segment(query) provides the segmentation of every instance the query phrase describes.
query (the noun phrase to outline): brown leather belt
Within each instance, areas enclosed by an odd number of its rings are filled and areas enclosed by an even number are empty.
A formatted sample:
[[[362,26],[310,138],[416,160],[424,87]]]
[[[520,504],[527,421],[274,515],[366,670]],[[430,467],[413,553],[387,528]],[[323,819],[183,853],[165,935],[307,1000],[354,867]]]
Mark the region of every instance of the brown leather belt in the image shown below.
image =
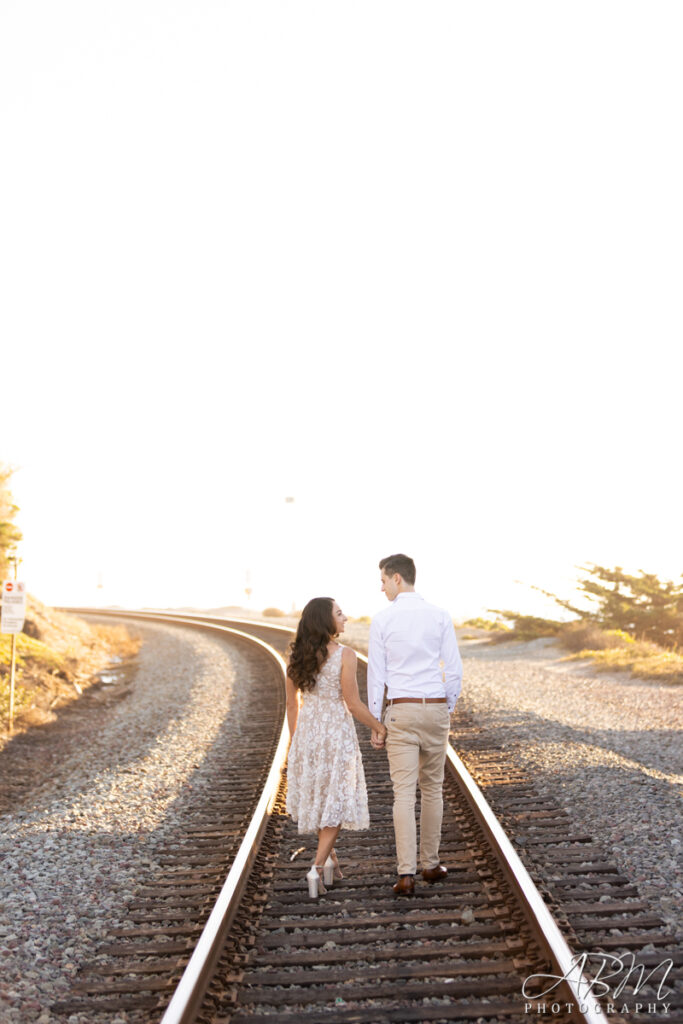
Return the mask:
[[[390,699],[386,702],[390,705],[402,703],[416,703],[420,704],[425,703],[429,704],[436,703],[447,703],[447,698],[428,698],[406,697]]]

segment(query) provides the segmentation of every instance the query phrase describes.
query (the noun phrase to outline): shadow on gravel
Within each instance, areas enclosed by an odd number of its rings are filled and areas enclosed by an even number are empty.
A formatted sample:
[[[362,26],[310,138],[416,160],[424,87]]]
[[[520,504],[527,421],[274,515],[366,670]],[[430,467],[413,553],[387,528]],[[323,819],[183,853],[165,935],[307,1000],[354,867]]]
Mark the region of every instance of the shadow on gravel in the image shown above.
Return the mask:
[[[140,789],[152,784],[147,800],[167,799],[167,785],[162,775],[154,786],[155,766],[140,766],[148,752],[166,737],[166,730],[182,717],[182,707],[170,701],[164,704],[156,700],[154,722],[149,728],[137,721],[134,739],[117,747],[116,760],[112,760],[111,710],[135,690],[138,672],[144,677],[146,666],[137,661],[127,666],[127,681],[116,685],[119,692],[109,699],[106,683],[96,683],[77,701],[61,710],[55,721],[15,736],[0,753],[0,833],[9,833],[27,819],[50,813],[64,795],[71,807],[59,808],[60,825],[33,833],[33,839],[44,848],[74,843],[86,849],[138,849],[141,841],[154,847],[161,833],[177,826],[180,818],[194,819],[202,799],[215,804],[213,793],[217,779],[222,779],[226,770],[236,771],[240,778],[252,771],[257,779],[270,767],[269,743],[277,744],[284,710],[284,695],[279,670],[264,652],[262,658],[250,647],[247,652],[259,681],[273,687],[273,701],[254,704],[248,674],[240,675],[241,688],[221,714],[215,734],[202,751],[190,756],[180,788],[164,808],[163,817],[154,827],[142,821],[139,830],[129,831],[89,824],[87,814],[78,808],[79,795],[92,796],[93,791],[103,787],[94,802],[104,806],[112,793],[115,803],[123,805],[128,798],[117,790],[116,777],[123,775],[136,780]],[[215,636],[234,654],[244,641]],[[115,739],[126,738],[126,720],[117,722]],[[217,712],[210,695],[204,694],[216,721]],[[76,788],[67,785],[75,773],[81,780]],[[235,784],[235,796],[239,800],[240,784]],[[179,627],[161,627],[174,630],[177,635]],[[189,684],[186,697],[193,692]]]
[[[89,687],[79,698],[53,711],[54,719],[46,723],[35,724],[10,739],[0,751],[0,814],[12,813],[24,809],[23,805],[27,797],[37,797],[40,787],[47,783],[53,785],[70,772],[70,760],[73,753],[90,745],[93,736],[105,729],[113,708],[127,698],[133,690],[138,669],[138,660],[118,665],[113,679],[111,670],[102,671],[98,682]],[[41,810],[40,799],[31,801],[31,810]],[[123,751],[122,764],[133,754]]]
[[[672,725],[671,730],[640,730],[576,728],[532,712],[503,709],[495,709],[485,715],[478,713],[472,714],[467,707],[465,696],[460,710],[486,729],[487,744],[509,750],[555,745],[587,748],[585,759],[579,755],[574,768],[581,771],[595,769],[604,772],[632,772],[634,776],[670,788],[675,788],[675,782],[662,779],[655,779],[645,770],[656,771],[669,776],[683,773],[683,764],[679,731]],[[606,758],[596,765],[589,748],[597,748],[607,754],[614,753],[634,763],[629,766],[609,762]],[[451,740],[457,752],[458,744],[458,710],[455,712]]]
[[[34,726],[12,738],[0,752],[0,816],[39,814],[46,811],[62,794],[74,772],[85,777],[81,790],[86,791],[88,777],[93,780],[109,771],[136,773],[139,764],[178,719],[182,718],[184,705],[192,693],[192,679],[169,679],[169,700],[156,702],[151,723],[145,723],[145,707],[138,703],[138,698],[143,699],[146,670],[153,669],[155,654],[165,642],[163,632],[173,630],[172,637],[181,635],[177,626],[159,626],[130,620],[143,637],[143,646],[136,660],[120,667],[120,677],[112,679],[107,671],[102,673],[103,679],[86,690],[82,696],[64,707],[55,709],[54,721]],[[112,763],[112,746],[117,749],[116,762]],[[189,636],[197,635],[189,627]]]

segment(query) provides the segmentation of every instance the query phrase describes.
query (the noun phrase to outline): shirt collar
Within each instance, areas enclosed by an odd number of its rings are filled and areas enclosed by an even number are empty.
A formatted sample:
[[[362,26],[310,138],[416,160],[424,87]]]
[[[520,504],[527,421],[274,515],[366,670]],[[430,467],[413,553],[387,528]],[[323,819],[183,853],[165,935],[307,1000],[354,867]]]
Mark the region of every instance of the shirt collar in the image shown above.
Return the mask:
[[[415,598],[423,600],[421,595],[415,591],[405,591],[403,592],[399,592],[394,600],[396,601],[402,598]]]

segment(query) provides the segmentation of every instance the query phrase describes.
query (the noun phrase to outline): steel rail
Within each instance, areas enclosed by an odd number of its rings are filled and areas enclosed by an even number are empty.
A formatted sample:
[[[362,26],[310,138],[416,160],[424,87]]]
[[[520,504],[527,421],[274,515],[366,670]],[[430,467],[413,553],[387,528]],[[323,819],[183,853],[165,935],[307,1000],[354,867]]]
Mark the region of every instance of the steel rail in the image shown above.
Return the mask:
[[[106,609],[81,606],[55,606],[55,610],[76,615],[81,614],[92,616],[134,618],[144,620],[170,621],[200,626],[216,626],[227,629],[232,629],[232,625],[258,627],[289,634],[295,632],[291,627],[281,626],[257,619],[227,618],[199,614],[157,611],[150,609],[137,609],[133,610],[117,609]],[[251,634],[244,634],[249,639],[253,638]]]
[[[607,1019],[595,996],[587,997],[573,976],[576,960],[538,890],[477,784],[449,741],[447,749],[447,763],[460,789],[486,836],[493,853],[522,908],[526,918],[556,974],[553,978],[566,985],[573,1005],[572,1018],[583,1024],[604,1024]],[[289,733],[285,716],[279,744],[263,793],[241,846],[224,884],[218,899],[160,1024],[190,1024],[194,1021],[236,910],[274,801],[287,751]],[[275,657],[285,676],[286,666],[281,656],[263,641],[240,630],[233,630],[229,624],[271,629],[292,634],[292,629],[257,620],[227,619],[196,615],[180,617],[160,612],[133,612],[68,608],[68,612],[144,618],[207,626],[226,631],[256,642]],[[368,658],[360,652],[355,653],[367,667]],[[535,1004],[540,998],[529,996],[528,1002]]]
[[[276,751],[260,798],[249,825],[207,921],[162,1018],[162,1024],[190,1024],[196,1019],[242,897],[277,795],[288,750],[289,730],[285,715]],[[273,659],[280,669],[284,688],[286,665],[280,654],[264,641],[242,631],[195,617],[177,616],[163,613],[127,612],[117,610],[113,612],[104,611],[104,615],[161,621],[183,624],[236,636],[260,647]],[[70,608],[69,613],[94,614],[93,610]]]
[[[493,852],[507,880],[520,902],[526,917],[556,973],[556,982],[564,981],[569,989],[579,1015],[577,1019],[593,1024],[606,1021],[606,1016],[595,997],[582,992],[573,975],[576,965],[576,958],[572,953],[536,886],[480,789],[449,742],[447,750],[447,762],[461,791],[475,811]],[[527,1002],[537,1003],[540,997],[529,997]],[[552,1003],[561,1001],[553,998]]]
[[[258,852],[262,837],[274,805],[287,755],[289,739],[289,731],[285,715],[278,746],[261,796],[249,826],[214,906],[162,1019],[162,1024],[190,1024],[197,1016],[207,988],[221,954],[222,948],[243,894],[253,862]],[[277,652],[263,641],[253,637],[251,639],[271,654],[281,668],[283,685],[286,672],[285,662]]]

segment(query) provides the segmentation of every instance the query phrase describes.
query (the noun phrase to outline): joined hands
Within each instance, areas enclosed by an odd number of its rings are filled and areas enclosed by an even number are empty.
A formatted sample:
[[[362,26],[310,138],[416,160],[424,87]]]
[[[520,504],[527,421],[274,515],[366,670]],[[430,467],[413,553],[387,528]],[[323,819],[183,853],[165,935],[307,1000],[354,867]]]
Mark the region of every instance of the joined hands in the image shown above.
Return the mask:
[[[387,732],[387,728],[383,725],[378,729],[373,729],[371,732],[371,745],[376,749],[381,749],[385,747],[385,743]]]

